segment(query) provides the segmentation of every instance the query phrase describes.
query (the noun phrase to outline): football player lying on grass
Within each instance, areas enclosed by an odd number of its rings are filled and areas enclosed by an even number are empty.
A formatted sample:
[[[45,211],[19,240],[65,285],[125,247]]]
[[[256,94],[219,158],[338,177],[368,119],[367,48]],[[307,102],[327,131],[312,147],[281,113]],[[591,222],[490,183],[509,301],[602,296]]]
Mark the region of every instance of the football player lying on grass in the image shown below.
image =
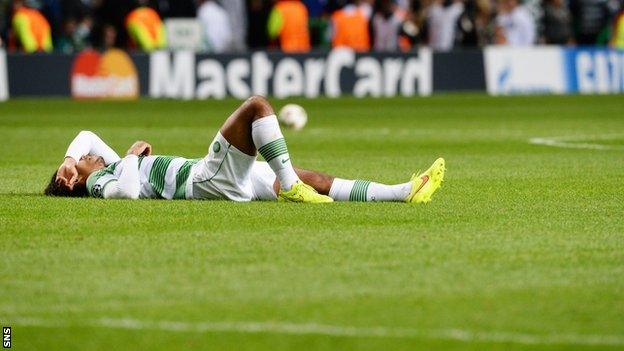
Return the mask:
[[[141,141],[134,143],[122,159],[94,133],[86,131],[80,132],[69,146],[63,162],[53,176],[44,192],[48,196],[89,196],[112,199],[162,198],[167,199],[224,199],[236,201],[265,200],[318,203],[337,201],[403,201],[413,203],[428,202],[443,180],[445,169],[444,159],[438,158],[427,171],[402,184],[387,185],[361,180],[346,180],[313,171],[294,168],[274,111],[266,99],[256,96],[245,101],[225,122],[209,147],[208,155],[200,159],[189,159],[171,156],[153,156],[151,144]],[[267,162],[256,161],[258,151]]]

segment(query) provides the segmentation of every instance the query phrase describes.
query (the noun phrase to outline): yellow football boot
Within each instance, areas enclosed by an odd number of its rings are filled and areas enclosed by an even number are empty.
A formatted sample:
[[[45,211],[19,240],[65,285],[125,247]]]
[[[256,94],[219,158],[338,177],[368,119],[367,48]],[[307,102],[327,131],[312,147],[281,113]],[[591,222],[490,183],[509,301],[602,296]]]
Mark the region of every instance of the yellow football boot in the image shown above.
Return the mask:
[[[333,202],[333,198],[318,193],[315,189],[301,181],[297,181],[290,190],[286,191],[284,190],[280,190],[278,196],[278,201],[283,202],[291,202],[314,203],[328,203]]]
[[[429,169],[417,176],[414,174],[411,179],[412,184],[411,191],[404,201],[410,203],[425,203],[431,201],[431,197],[436,190],[440,188],[443,181],[446,168],[445,167],[445,160],[442,158],[438,158],[431,166]]]

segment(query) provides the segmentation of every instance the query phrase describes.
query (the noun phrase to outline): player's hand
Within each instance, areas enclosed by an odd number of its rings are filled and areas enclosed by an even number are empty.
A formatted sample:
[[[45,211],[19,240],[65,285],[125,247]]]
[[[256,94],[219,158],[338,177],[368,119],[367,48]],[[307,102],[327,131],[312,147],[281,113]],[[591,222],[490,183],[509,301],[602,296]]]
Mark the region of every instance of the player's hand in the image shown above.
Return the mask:
[[[150,156],[152,153],[152,146],[148,143],[144,141],[136,141],[130,148],[127,152],[127,155],[134,154],[132,155],[143,156]]]
[[[78,172],[76,168],[76,160],[70,157],[66,157],[64,161],[60,166],[57,171],[56,182],[61,184],[69,188],[69,189],[73,189],[73,187],[78,177]]]

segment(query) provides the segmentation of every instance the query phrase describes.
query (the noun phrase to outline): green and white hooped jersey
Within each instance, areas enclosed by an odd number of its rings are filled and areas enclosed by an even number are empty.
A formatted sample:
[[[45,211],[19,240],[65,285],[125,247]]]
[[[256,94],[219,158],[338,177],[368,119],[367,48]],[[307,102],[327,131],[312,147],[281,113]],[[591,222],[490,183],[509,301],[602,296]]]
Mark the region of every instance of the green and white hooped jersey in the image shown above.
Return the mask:
[[[141,198],[187,199],[187,185],[190,175],[192,166],[201,159],[188,159],[180,157],[170,156],[139,156],[140,197]],[[102,198],[105,186],[110,182],[118,179],[122,171],[121,160],[91,174],[87,180],[86,184],[89,194],[94,197]]]

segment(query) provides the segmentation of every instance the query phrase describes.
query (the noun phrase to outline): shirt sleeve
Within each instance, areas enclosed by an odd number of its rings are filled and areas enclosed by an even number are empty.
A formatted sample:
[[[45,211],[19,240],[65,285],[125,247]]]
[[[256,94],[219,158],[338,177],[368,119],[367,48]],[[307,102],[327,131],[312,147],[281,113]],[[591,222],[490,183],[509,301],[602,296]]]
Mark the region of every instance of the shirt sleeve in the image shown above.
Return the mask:
[[[431,18],[435,21],[439,19],[443,12],[443,7],[439,4],[434,2],[428,9],[426,13],[427,18]]]
[[[23,47],[25,52],[29,53],[37,51],[37,45],[36,40],[30,29],[29,19],[23,14],[19,13],[14,16],[13,21],[13,27]]]
[[[535,26],[533,18],[529,11],[525,8],[518,8],[514,14],[515,29],[516,39],[513,43],[517,45],[527,46],[532,45],[535,41]]]
[[[120,158],[116,152],[111,148],[100,138],[95,133],[88,131],[81,131],[70,144],[64,157],[71,157],[78,162],[82,156],[89,154],[103,157],[106,165],[119,161]]]
[[[278,37],[281,32],[283,28],[284,23],[284,19],[282,14],[277,7],[273,7],[273,9],[271,10],[267,24],[269,38],[274,39]]]
[[[135,155],[129,155],[122,159],[120,166],[121,168],[121,172],[118,178],[109,182],[104,186],[102,188],[102,197],[106,199],[138,199],[140,194],[140,182],[138,162],[138,157]]]
[[[106,168],[97,171],[91,174],[87,179],[86,184],[87,190],[90,196],[97,198],[103,198],[103,191],[108,185],[110,182],[117,181],[117,177],[114,174],[114,169],[113,167],[117,164],[113,164]]]
[[[452,17],[456,22],[456,20],[464,11],[464,3],[462,2],[456,2],[452,4],[449,10],[451,13]]]

